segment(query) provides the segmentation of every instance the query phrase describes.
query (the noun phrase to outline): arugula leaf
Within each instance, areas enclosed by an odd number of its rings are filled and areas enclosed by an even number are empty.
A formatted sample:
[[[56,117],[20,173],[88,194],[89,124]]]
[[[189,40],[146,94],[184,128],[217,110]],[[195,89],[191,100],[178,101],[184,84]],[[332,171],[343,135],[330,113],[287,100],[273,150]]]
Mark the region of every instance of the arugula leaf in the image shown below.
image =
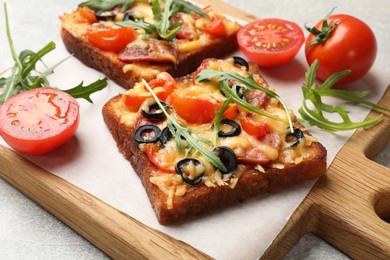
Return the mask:
[[[45,66],[46,69],[42,72],[36,71],[36,66],[39,61],[43,63],[42,59],[45,55],[54,50],[56,46],[54,42],[50,42],[43,47],[43,48],[36,52],[29,50],[24,50],[18,55],[16,53],[11,35],[6,4],[4,2],[4,8],[6,27],[6,32],[12,56],[15,63],[10,69],[10,76],[0,78],[0,89],[4,89],[0,95],[0,105],[13,96],[23,91],[36,88],[43,87],[43,86],[50,87],[50,84],[47,78],[50,74],[54,73],[54,69],[56,68],[71,56],[68,57],[50,67]],[[81,95],[77,90],[81,90],[75,86],[76,90],[71,92],[77,94],[77,98],[84,98],[90,102],[92,102],[89,95],[101,89],[107,85],[106,81],[97,81],[96,84],[92,84],[84,89],[83,90],[84,94]]]
[[[344,131],[359,128],[367,127],[378,122],[383,116],[382,114],[375,117],[358,122],[353,122],[349,117],[347,112],[344,107],[336,105],[325,104],[322,100],[322,96],[327,96],[362,104],[386,111],[390,111],[390,108],[365,100],[364,97],[369,93],[366,91],[350,91],[334,89],[331,88],[338,80],[350,73],[348,70],[334,73],[324,82],[320,85],[315,84],[316,73],[318,68],[318,62],[316,59],[306,73],[306,82],[302,86],[302,90],[304,98],[303,102],[298,111],[304,120],[300,120],[303,124],[314,125],[325,130],[332,131]],[[323,112],[333,113],[337,113],[343,121],[341,122],[334,122],[329,120],[324,116]],[[314,107],[314,109],[310,109],[307,102],[310,101]]]
[[[117,25],[124,27],[130,26],[136,28],[144,29],[147,37],[149,37],[153,32],[157,32],[160,37],[164,39],[169,39],[174,36],[179,31],[181,27],[181,23],[170,23],[171,18],[179,12],[184,12],[188,13],[193,12],[198,14],[204,17],[210,17],[203,10],[196,6],[191,3],[180,0],[163,0],[161,5],[159,0],[152,0],[152,7],[153,17],[155,24],[148,23],[140,19],[133,21],[116,22]],[[98,1],[96,0],[89,0],[92,1]]]
[[[98,11],[103,10],[101,11],[109,10],[115,7],[115,6],[122,5],[122,11],[125,12],[130,6],[134,1],[135,0],[88,0],[84,2],[83,2],[78,5],[80,7],[88,7],[94,11]]]
[[[189,2],[184,1],[180,0],[173,0],[174,3],[179,6],[183,8],[182,11],[184,11],[187,13],[193,12],[197,14],[206,18],[209,18],[209,15],[200,8],[197,6]]]
[[[222,171],[226,171],[226,167],[217,155],[211,151],[203,147],[201,143],[211,146],[212,144],[208,139],[202,138],[195,138],[190,134],[194,131],[191,129],[189,129],[181,125],[179,121],[174,117],[169,114],[165,108],[161,103],[155,93],[144,79],[141,79],[147,89],[153,97],[156,102],[162,111],[165,115],[167,119],[167,125],[170,131],[174,136],[176,141],[176,145],[179,151],[183,152],[182,146],[182,142],[181,137],[184,137],[188,144],[185,152],[186,156],[192,148],[195,152],[195,153],[199,152],[203,157],[216,167]]]
[[[196,79],[199,82],[212,80],[214,79],[220,82],[224,82],[221,86],[222,91],[229,97],[230,95],[234,101],[242,106],[255,113],[280,121],[289,123],[290,130],[293,132],[293,125],[290,114],[286,105],[283,101],[278,94],[269,89],[259,85],[254,79],[252,74],[248,77],[243,77],[238,73],[233,71],[227,72],[208,69],[203,69],[198,75]],[[269,97],[273,97],[279,100],[286,112],[287,120],[273,115],[266,112],[240,98],[236,92],[229,87],[227,82],[231,80],[244,84],[250,89],[256,89],[265,92]]]
[[[123,27],[132,27],[135,29],[143,29],[145,32],[145,36],[143,37],[149,37],[153,32],[157,31],[157,29],[156,25],[149,23],[146,22],[141,19],[138,19],[134,21],[130,20],[120,22],[116,22],[117,25]]]
[[[103,78],[96,81],[86,86],[83,86],[83,82],[82,82],[78,85],[72,88],[67,90],[62,90],[65,92],[69,94],[75,98],[83,98],[88,101],[88,102],[93,103],[93,102],[90,97],[91,94],[101,90],[105,88],[107,85],[107,78]]]

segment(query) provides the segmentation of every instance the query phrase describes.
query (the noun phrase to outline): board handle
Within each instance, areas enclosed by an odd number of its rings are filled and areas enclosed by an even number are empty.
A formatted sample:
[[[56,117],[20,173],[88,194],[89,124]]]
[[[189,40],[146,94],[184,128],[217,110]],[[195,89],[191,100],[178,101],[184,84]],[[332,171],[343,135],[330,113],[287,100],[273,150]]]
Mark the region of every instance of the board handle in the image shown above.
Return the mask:
[[[390,259],[390,169],[373,161],[372,158],[384,148],[390,141],[390,112],[380,112],[384,114],[382,121],[369,129],[358,129],[339,153],[328,169],[325,175],[319,179],[305,199],[292,215],[288,222],[264,254],[261,259],[279,259],[286,255],[302,236],[308,233],[314,233],[355,259]],[[380,103],[384,105],[390,103],[390,88],[388,88]],[[372,110],[368,117],[378,116],[378,112]]]

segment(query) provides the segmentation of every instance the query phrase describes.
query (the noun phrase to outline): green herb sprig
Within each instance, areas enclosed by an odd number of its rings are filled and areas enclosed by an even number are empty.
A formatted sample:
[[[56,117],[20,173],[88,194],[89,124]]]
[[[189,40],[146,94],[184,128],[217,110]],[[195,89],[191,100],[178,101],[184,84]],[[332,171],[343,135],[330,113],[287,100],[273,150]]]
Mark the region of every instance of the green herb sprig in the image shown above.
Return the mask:
[[[203,10],[196,6],[191,3],[180,0],[162,0],[163,5],[161,6],[159,0],[154,0],[152,4],[152,8],[154,19],[154,24],[146,22],[141,19],[137,19],[134,21],[129,20],[122,22],[117,22],[116,24],[123,27],[132,27],[138,29],[144,29],[147,38],[155,32],[163,39],[168,39],[172,37],[179,31],[181,27],[181,23],[175,23],[171,24],[170,19],[179,12],[184,12],[188,13],[193,12],[200,15],[204,17],[210,17]]]
[[[10,30],[8,14],[6,5],[4,2],[4,9],[6,28],[6,32],[12,57],[15,63],[10,70],[11,72],[9,76],[0,78],[0,87],[3,91],[0,95],[0,105],[13,96],[23,91],[37,88],[45,86],[48,87],[50,86],[47,76],[54,73],[54,69],[57,67],[70,57],[66,58],[49,68],[45,66],[46,70],[42,72],[36,71],[36,66],[39,61],[43,63],[42,59],[45,55],[54,50],[56,46],[54,42],[50,42],[37,52],[29,50],[24,50],[18,56],[15,50]],[[81,83],[75,87],[64,91],[77,98],[83,98],[92,103],[90,96],[91,94],[104,88],[107,86],[107,79],[105,78],[85,86]]]
[[[327,104],[322,101],[322,97],[328,96],[360,104],[364,104],[374,108],[386,111],[390,111],[390,108],[365,100],[364,98],[368,93],[368,91],[350,91],[335,89],[331,88],[336,82],[350,73],[348,70],[334,73],[325,81],[321,85],[315,84],[316,73],[318,68],[318,61],[316,60],[309,68],[306,74],[306,82],[302,86],[302,90],[304,99],[299,111],[302,118],[301,122],[307,125],[314,125],[325,130],[332,131],[345,131],[354,129],[367,127],[376,123],[384,116],[382,114],[375,117],[364,120],[360,122],[352,122],[347,112],[343,106],[333,105]],[[323,112],[336,113],[341,117],[342,122],[334,122],[329,120],[324,116]],[[308,105],[308,100],[314,105],[314,109],[310,109]]]
[[[135,0],[90,0],[82,2],[77,6],[81,7],[88,7],[93,10],[96,11],[104,11],[109,10],[115,7],[115,6],[122,5],[122,11],[125,12],[131,5],[134,1]]]
[[[285,122],[289,124],[290,131],[293,132],[293,123],[288,109],[285,103],[278,94],[269,89],[259,85],[254,79],[252,74],[248,77],[242,77],[239,73],[231,71],[226,72],[208,69],[203,69],[198,75],[196,79],[200,82],[205,81],[209,81],[215,79],[221,83],[221,89],[227,97],[231,97],[236,103],[244,107],[250,111],[279,121]],[[247,102],[243,99],[238,96],[236,86],[229,87],[228,82],[232,80],[243,84],[250,89],[256,89],[264,92],[270,97],[276,98],[282,105],[286,112],[287,120],[271,114],[266,112],[255,106]]]
[[[208,139],[202,138],[195,138],[190,134],[194,131],[181,125],[177,118],[170,115],[165,108],[161,103],[151,88],[145,80],[142,81],[147,89],[151,94],[154,99],[167,118],[167,125],[170,131],[173,135],[175,137],[176,145],[179,151],[183,151],[182,145],[182,141],[181,137],[184,137],[188,144],[186,148],[186,157],[188,153],[192,148],[195,152],[199,152],[203,157],[216,167],[222,171],[226,171],[226,167],[217,155],[211,151],[203,147],[200,143],[203,143],[209,146],[213,145]]]

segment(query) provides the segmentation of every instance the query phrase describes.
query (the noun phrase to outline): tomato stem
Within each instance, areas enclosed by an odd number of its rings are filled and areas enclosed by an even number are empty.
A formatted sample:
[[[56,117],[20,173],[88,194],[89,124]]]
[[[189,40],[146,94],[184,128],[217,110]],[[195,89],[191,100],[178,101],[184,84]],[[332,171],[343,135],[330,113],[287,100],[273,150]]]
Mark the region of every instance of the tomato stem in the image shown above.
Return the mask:
[[[341,21],[342,20],[338,20],[329,25],[328,22],[329,16],[332,14],[336,7],[334,7],[326,16],[323,20],[322,27],[321,29],[317,29],[315,26],[311,27],[308,27],[305,23],[305,29],[315,36],[315,39],[308,44],[306,48],[309,48],[314,45],[323,43],[324,42],[328,39],[335,28]]]

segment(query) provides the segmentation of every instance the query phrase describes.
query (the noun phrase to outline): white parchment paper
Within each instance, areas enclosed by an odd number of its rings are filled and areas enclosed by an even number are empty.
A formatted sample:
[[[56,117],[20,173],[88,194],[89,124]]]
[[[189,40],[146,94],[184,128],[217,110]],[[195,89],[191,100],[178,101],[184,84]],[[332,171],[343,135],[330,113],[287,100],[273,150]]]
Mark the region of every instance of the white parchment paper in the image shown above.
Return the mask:
[[[56,150],[44,156],[25,156],[30,160],[36,163],[44,168],[92,194],[118,209],[146,224],[185,242],[218,259],[254,259],[261,255],[286,223],[289,217],[308,193],[314,182],[305,183],[280,193],[260,195],[246,201],[227,208],[216,210],[170,227],[159,225],[140,180],[133,170],[129,162],[125,160],[117,150],[116,145],[102,119],[101,108],[109,98],[125,90],[110,81],[109,87],[100,92],[93,94],[93,105],[80,99],[81,113],[80,125],[75,136],[68,143]],[[261,70],[263,75],[270,85],[275,87],[277,91],[296,114],[302,100],[301,85],[304,81],[304,73],[307,67],[302,50],[291,64],[275,68]],[[81,82],[89,83],[104,75],[81,64],[76,58],[70,58],[55,73],[50,79],[52,85],[64,89],[70,88]],[[369,100],[377,102],[383,94],[390,81],[390,76],[374,68],[369,74],[360,81],[350,86],[356,89],[365,89],[370,90]],[[324,145],[328,150],[328,165],[332,162],[337,153],[353,132],[330,133],[314,128],[310,130]],[[50,65],[69,55],[60,41],[55,51],[45,58],[46,63]],[[355,121],[361,120],[366,117],[370,109],[363,107],[353,107],[350,111],[351,118]],[[1,138],[0,143],[7,146]]]

